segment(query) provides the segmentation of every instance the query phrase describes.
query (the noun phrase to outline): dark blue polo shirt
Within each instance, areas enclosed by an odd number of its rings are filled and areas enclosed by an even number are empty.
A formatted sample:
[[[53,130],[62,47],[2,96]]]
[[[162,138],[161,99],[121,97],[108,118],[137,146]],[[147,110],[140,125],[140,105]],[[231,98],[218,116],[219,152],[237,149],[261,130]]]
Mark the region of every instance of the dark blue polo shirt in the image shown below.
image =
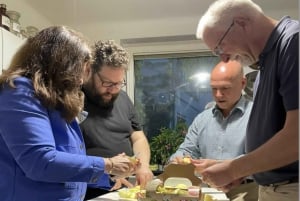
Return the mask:
[[[276,134],[280,130],[284,127],[287,111],[294,110],[299,108],[299,22],[288,17],[284,17],[273,31],[264,49],[259,58],[260,74],[259,83],[255,97],[252,112],[249,121],[247,131],[246,146],[247,152],[251,152],[266,142]],[[261,185],[266,185],[291,179],[292,178],[298,177],[298,161],[289,165],[270,171],[259,173],[254,175],[255,180]]]

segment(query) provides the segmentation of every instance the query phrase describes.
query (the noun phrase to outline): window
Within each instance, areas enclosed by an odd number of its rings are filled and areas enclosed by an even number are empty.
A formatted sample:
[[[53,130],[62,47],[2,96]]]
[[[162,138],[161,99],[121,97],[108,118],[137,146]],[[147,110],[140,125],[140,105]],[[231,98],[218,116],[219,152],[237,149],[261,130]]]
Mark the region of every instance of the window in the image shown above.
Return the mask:
[[[211,69],[219,62],[219,58],[207,53],[186,53],[184,54],[175,54],[148,56],[134,56],[134,104],[142,123],[144,131],[150,142],[152,137],[158,136],[161,128],[169,128],[174,129],[178,122],[183,122],[189,127],[196,115],[203,111],[207,103],[213,101],[209,82]]]

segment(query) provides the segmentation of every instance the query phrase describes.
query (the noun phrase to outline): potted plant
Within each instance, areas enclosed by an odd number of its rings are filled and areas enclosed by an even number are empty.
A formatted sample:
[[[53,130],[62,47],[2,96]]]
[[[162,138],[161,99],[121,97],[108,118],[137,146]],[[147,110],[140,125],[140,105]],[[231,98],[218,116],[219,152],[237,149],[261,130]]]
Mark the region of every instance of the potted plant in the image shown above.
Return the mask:
[[[150,163],[152,164],[156,164],[164,166],[168,161],[169,157],[178,149],[179,145],[183,142],[185,135],[187,131],[187,127],[185,123],[184,122],[180,122],[176,125],[175,129],[166,128],[162,128],[161,127],[160,132],[157,136],[153,137],[150,143],[151,155],[151,159]]]

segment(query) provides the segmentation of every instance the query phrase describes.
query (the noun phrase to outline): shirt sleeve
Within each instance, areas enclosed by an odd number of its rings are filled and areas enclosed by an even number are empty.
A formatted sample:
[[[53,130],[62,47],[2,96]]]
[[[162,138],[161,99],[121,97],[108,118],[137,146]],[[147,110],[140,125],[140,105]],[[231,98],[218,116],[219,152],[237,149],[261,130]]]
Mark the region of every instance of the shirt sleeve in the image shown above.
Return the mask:
[[[65,123],[65,129],[54,131],[59,133],[60,138],[59,141],[54,137],[53,128],[49,120],[48,112],[34,96],[32,89],[24,88],[17,88],[15,89],[5,90],[2,95],[1,107],[0,111],[1,115],[0,120],[1,136],[10,154],[8,157],[12,157],[9,162],[13,169],[14,164],[23,171],[25,175],[33,180],[52,182],[65,182],[69,181],[84,182],[97,182],[104,171],[105,166],[103,158],[98,157],[86,156],[84,148],[80,150],[80,143],[84,141],[79,140],[68,143],[69,135],[73,135],[72,139],[76,138],[81,139],[81,133],[74,130],[70,124]],[[71,130],[71,133],[66,134],[66,130]]]
[[[178,157],[189,156],[195,159],[197,159],[201,157],[200,149],[197,142],[200,140],[201,130],[199,127],[201,126],[201,122],[202,116],[200,113],[194,120],[190,126],[186,135],[184,141],[179,147],[175,153],[170,157],[170,160],[172,160],[176,157]]]
[[[129,111],[129,119],[131,123],[132,131],[132,132],[136,131],[140,131],[142,130],[142,126],[141,126],[139,118],[135,108],[134,107],[134,106],[128,95],[127,96],[126,92],[121,92],[124,93],[124,101],[125,99],[128,105]],[[123,103],[124,105],[124,102]]]
[[[280,78],[280,86],[279,91],[283,98],[283,103],[285,107],[286,111],[297,109],[299,108],[299,32],[288,38],[283,48],[282,53],[279,58],[280,58],[279,65],[280,66],[278,75]]]

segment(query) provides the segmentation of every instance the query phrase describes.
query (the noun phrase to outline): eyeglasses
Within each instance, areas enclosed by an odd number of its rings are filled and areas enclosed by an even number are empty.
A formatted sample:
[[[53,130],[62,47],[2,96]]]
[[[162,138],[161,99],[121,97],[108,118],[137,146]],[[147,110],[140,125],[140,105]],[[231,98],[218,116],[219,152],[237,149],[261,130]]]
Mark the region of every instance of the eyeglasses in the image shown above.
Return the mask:
[[[104,81],[99,73],[96,73],[98,77],[101,82],[101,84],[103,87],[110,88],[114,87],[115,88],[120,89],[125,86],[126,86],[127,83],[125,81],[121,82],[116,82]]]
[[[217,44],[214,49],[213,52],[214,55],[219,56],[224,53],[224,52],[220,45],[221,45],[222,42],[230,30],[234,24],[234,21],[232,21],[232,22],[226,31]]]

